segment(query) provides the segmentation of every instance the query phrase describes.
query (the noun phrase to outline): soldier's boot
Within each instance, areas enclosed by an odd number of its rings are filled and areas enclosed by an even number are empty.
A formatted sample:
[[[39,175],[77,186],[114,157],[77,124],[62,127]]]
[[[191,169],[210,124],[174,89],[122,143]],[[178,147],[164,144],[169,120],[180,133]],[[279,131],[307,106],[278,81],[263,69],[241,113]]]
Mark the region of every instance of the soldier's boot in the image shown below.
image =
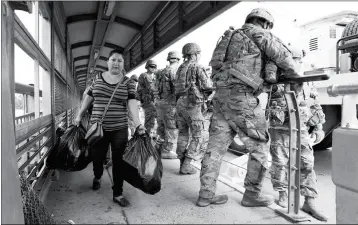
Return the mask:
[[[162,150],[161,157],[163,159],[177,159],[177,154],[171,151]]]
[[[185,157],[181,158],[179,158],[180,162],[180,165],[179,172],[180,174],[180,170],[185,159]]]
[[[324,216],[316,207],[315,203],[315,199],[312,197],[305,196],[305,201],[303,205],[302,210],[303,211],[309,214],[318,220],[323,221],[327,221],[327,217]]]
[[[247,190],[246,189],[241,203],[241,204],[246,207],[265,207],[271,205],[274,201],[274,200],[273,196],[269,195],[266,195],[260,192],[255,192]]]
[[[228,196],[226,195],[217,195],[210,199],[203,198],[199,196],[198,201],[197,199],[196,205],[201,207],[205,207],[211,204],[223,204],[227,202],[228,200]]]
[[[279,198],[277,202],[278,205],[284,208],[287,208],[288,206],[288,196],[286,191],[279,191]]]
[[[180,174],[193,174],[197,173],[196,167],[195,169],[191,164],[192,159],[185,157],[185,158],[180,168]]]

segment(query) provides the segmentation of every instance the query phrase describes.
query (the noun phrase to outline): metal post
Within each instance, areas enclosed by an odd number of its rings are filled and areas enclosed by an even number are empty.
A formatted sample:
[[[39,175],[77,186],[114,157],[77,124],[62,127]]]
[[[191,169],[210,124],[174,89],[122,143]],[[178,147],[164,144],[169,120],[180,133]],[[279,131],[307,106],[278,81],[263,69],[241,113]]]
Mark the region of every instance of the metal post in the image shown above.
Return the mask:
[[[1,47],[2,51],[1,64],[1,105],[2,109],[1,118],[1,130],[3,137],[1,143],[2,155],[1,159],[2,165],[2,169],[1,173],[2,179],[2,190],[4,194],[2,196],[2,202],[3,202],[1,211],[3,215],[1,219],[1,224],[24,224],[24,217],[20,186],[17,159],[15,149],[15,122],[14,118],[15,112],[14,100],[15,92],[14,69],[14,12],[10,7],[8,1],[1,1]]]
[[[300,172],[301,150],[301,131],[299,109],[294,90],[292,92],[289,83],[285,85],[285,94],[284,94],[287,105],[287,107],[289,118],[289,129],[290,133],[289,148],[289,159],[288,172],[289,176],[288,183],[288,209],[278,209],[274,211],[289,220],[295,222],[310,221],[309,217],[305,216],[300,213]]]
[[[54,15],[55,17],[54,8],[54,2],[50,2],[51,14],[51,104],[52,124],[52,139],[54,143],[56,140],[56,133],[55,106],[55,70],[54,66],[55,54],[55,48],[54,44],[55,34],[55,20]]]
[[[39,63],[38,59],[35,59],[34,62],[34,105],[35,119],[38,118],[39,118],[40,112],[40,105],[39,86]],[[35,1],[34,4],[35,24],[35,40],[39,45],[39,5],[38,1]]]

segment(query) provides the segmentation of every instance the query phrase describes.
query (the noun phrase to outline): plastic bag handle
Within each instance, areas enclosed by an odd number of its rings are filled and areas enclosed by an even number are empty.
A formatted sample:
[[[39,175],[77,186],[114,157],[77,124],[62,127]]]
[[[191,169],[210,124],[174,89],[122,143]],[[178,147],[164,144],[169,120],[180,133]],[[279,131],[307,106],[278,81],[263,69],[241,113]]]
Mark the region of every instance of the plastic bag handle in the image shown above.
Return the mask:
[[[140,125],[138,125],[135,130],[134,136],[141,136],[146,135],[144,136],[149,137],[150,136],[148,132],[146,131],[148,130],[145,130],[145,134],[139,134],[139,129]]]

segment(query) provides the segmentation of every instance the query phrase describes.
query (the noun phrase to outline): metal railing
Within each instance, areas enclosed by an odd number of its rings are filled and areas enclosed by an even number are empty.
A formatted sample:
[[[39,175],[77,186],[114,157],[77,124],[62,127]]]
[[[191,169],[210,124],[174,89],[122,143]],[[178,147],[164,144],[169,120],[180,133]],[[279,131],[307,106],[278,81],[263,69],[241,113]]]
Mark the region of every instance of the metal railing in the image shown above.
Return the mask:
[[[339,96],[343,96],[342,101],[342,110],[341,127],[343,128],[358,129],[357,111],[358,93],[358,84],[346,84],[342,85],[333,85],[328,87],[327,90],[328,95],[334,97]]]
[[[28,113],[17,117],[15,117],[15,125],[16,125],[26,122],[30,121],[34,119],[35,119],[35,112],[30,112],[32,113]],[[40,112],[40,117],[44,116],[43,115],[43,112]]]

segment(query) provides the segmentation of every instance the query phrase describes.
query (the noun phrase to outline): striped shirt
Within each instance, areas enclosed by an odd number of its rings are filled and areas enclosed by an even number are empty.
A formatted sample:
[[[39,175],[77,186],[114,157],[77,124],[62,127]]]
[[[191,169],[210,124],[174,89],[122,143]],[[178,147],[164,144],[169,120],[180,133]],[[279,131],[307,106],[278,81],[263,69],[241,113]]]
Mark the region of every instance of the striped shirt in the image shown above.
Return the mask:
[[[128,128],[128,112],[127,101],[130,99],[135,99],[136,89],[136,83],[132,80],[125,76],[117,89],[106,114],[103,121],[103,129],[106,131],[113,131]],[[101,119],[106,106],[117,84],[110,84],[105,81],[102,74],[98,74],[91,85],[87,94],[94,98],[92,114],[91,119],[91,124]]]

